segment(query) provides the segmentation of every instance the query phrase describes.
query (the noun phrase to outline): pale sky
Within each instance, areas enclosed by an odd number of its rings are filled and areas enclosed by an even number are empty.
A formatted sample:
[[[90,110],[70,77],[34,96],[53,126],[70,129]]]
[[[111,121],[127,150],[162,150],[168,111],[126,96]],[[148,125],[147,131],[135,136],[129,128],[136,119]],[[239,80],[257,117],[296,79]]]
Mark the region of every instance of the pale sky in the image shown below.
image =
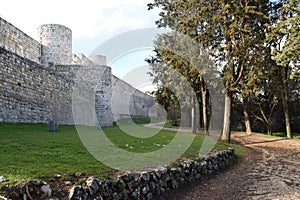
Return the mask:
[[[117,34],[127,31],[143,28],[150,28],[155,27],[154,21],[158,18],[158,11],[147,11],[147,4],[151,2],[151,0],[86,0],[82,1],[74,0],[0,0],[0,16],[13,24],[32,37],[36,39],[37,33],[37,27],[42,24],[52,23],[65,25],[71,29],[73,33],[73,51],[77,53],[83,50],[83,53],[89,54],[96,46],[97,41],[102,42]]]
[[[158,18],[158,10],[147,10],[147,4],[152,2],[152,0],[86,0],[82,1],[76,0],[0,0],[0,16],[14,25],[35,39],[37,39],[37,27],[42,24],[47,24],[51,23],[64,25],[68,27],[72,30],[73,38],[73,53],[83,53],[88,56],[91,53],[100,45],[113,37],[128,31],[146,28],[155,28],[155,22]],[[138,52],[137,59],[131,59],[134,65],[145,65],[144,57],[149,55],[148,51]],[[118,66],[111,66],[114,73],[121,78],[125,74],[118,74]],[[122,65],[123,72],[127,63],[128,67],[131,64],[125,62],[123,57],[123,61],[118,63]]]

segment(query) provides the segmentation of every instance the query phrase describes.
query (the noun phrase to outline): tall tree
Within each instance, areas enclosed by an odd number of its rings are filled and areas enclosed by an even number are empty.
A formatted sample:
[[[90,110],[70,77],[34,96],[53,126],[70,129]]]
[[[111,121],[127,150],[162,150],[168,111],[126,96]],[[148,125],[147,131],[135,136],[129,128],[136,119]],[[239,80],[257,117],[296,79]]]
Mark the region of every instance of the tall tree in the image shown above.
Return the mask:
[[[154,78],[154,83],[161,85],[171,84],[172,82],[167,78],[172,77],[172,70],[174,70],[183,77],[189,83],[193,90],[194,95],[189,94],[187,97],[185,102],[179,102],[184,105],[185,110],[191,113],[191,124],[195,133],[200,122],[198,122],[200,113],[199,111],[202,110],[202,118],[205,134],[209,134],[208,130],[209,124],[209,95],[205,79],[203,77],[198,70],[199,66],[194,65],[200,65],[204,69],[209,69],[211,64],[213,64],[208,55],[203,51],[188,37],[186,37],[175,32],[172,32],[168,34],[163,34],[158,37],[155,43],[155,48],[156,56],[146,60],[150,65],[152,70],[151,74]],[[178,88],[176,95],[186,95],[186,88],[181,88],[183,84],[177,82],[172,85],[173,88]],[[178,92],[180,91],[185,91],[182,93]]]
[[[256,35],[258,31],[264,31],[264,26],[266,19],[264,16],[268,4],[268,0],[190,0],[186,1],[178,0],[156,0],[148,5],[150,9],[157,7],[161,8],[160,18],[157,22],[158,27],[167,27],[187,35],[192,38],[203,47],[211,50],[211,54],[222,68],[225,91],[225,106],[222,139],[230,143],[231,121],[232,95],[243,74],[245,63],[249,62],[247,53],[254,53],[256,46],[262,44],[263,40]]]
[[[155,92],[151,93],[154,94],[157,104],[158,102],[161,106],[162,105],[166,112],[167,116],[167,118],[173,126],[177,126],[179,125],[180,111],[180,105],[177,98],[175,94],[167,88],[160,86]]]
[[[266,63],[259,68],[260,70],[256,76],[256,79],[254,84],[257,89],[254,93],[253,104],[255,105],[253,110],[251,111],[255,118],[262,122],[265,126],[267,130],[268,135],[272,135],[273,131],[274,124],[273,119],[276,112],[275,112],[278,107],[279,102],[281,95],[281,87],[278,87],[281,80],[280,77],[280,72],[279,68],[274,67],[274,61],[271,60],[269,52],[264,53],[270,57],[265,58]]]
[[[286,130],[287,138],[292,138],[292,133],[290,121],[289,106],[290,76],[291,78],[298,72],[297,65],[299,66],[300,60],[300,33],[300,5],[299,1],[295,0],[288,1],[279,1],[274,7],[275,11],[274,20],[270,27],[270,31],[268,34],[268,42],[271,42],[272,46],[273,58],[278,66],[282,67],[280,78],[281,76],[281,96],[284,113]]]
[[[270,90],[273,92],[277,90],[268,86],[270,82],[274,83],[278,83],[278,70],[274,69],[274,62],[271,58],[271,53],[270,48],[266,45],[259,45],[252,49],[252,51],[247,53],[248,58],[248,62],[245,63],[244,68],[245,73],[243,74],[241,82],[238,85],[237,90],[243,105],[243,109],[244,121],[246,130],[246,134],[249,135],[252,133],[250,117],[251,115],[251,111],[250,109],[252,102],[260,101],[258,97],[260,97],[262,93],[271,91],[266,91],[266,89]],[[265,40],[265,36],[266,36],[264,31],[257,32],[258,40]]]

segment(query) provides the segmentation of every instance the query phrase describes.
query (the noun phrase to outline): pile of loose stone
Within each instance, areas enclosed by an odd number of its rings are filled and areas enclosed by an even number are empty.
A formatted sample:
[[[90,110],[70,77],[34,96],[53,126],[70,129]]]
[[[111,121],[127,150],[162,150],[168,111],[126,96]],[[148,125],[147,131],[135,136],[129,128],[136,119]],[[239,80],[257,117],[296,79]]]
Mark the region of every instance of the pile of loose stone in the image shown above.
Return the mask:
[[[98,199],[111,199],[115,200],[120,199],[153,199],[154,195],[158,195],[168,190],[178,188],[179,184],[193,180],[212,173],[220,169],[225,167],[235,158],[234,149],[230,148],[222,152],[218,152],[213,155],[208,156],[204,158],[188,159],[183,160],[176,163],[171,167],[165,167],[149,172],[143,172],[139,173],[133,172],[127,172],[119,175],[115,181],[108,180],[102,181],[95,177],[89,177],[86,181],[84,186],[74,186],[69,193],[69,199],[73,200]]]
[[[147,172],[126,172],[121,174],[114,180],[100,180],[95,177],[88,177],[82,185],[73,186],[69,192],[69,196],[64,195],[63,199],[67,198],[71,200],[98,200],[102,199],[109,200],[118,200],[125,199],[142,200],[153,199],[157,196],[168,190],[174,189],[178,188],[179,184],[191,181],[215,172],[229,165],[229,163],[235,159],[234,149],[230,148],[224,151],[216,152],[206,157],[191,159],[184,159],[172,164],[172,166],[163,167]],[[0,195],[0,200],[15,199],[33,200],[38,199],[57,200],[62,198],[54,197],[60,192],[52,190],[51,184],[38,180],[34,180],[24,184],[10,188],[10,194],[8,199]],[[2,181],[5,182],[4,176]]]
[[[50,196],[51,198],[52,190],[50,186],[47,182],[39,180],[34,180],[22,185],[14,186],[11,189],[10,187],[11,192],[10,193],[9,198],[3,197],[5,196],[0,196],[0,200],[8,200],[21,199],[26,200],[45,199],[49,199]]]

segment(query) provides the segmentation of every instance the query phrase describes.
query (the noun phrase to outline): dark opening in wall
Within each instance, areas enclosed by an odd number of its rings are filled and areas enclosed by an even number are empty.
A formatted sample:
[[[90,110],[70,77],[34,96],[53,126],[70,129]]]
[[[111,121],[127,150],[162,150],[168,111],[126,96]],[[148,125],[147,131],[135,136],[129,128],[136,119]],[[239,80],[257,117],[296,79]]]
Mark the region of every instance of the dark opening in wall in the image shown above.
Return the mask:
[[[23,85],[19,82],[16,84],[21,87]]]

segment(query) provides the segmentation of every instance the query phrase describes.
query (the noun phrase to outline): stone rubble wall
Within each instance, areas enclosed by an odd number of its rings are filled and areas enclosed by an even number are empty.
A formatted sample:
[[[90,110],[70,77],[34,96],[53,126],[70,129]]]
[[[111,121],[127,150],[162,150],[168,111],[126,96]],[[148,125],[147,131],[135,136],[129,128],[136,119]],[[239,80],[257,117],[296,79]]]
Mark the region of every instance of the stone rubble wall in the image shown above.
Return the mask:
[[[78,53],[80,54],[73,54],[72,57],[72,64],[87,65],[105,65],[107,64],[106,57],[101,55],[91,55],[88,57],[87,57],[82,53]]]
[[[2,95],[0,97],[0,122],[29,123],[47,123],[51,120],[57,120],[59,124],[73,124],[72,103],[72,95],[74,83],[78,70],[87,68],[92,66],[76,65],[50,65],[46,67],[1,48],[0,49],[0,70],[1,86],[0,91]],[[123,117],[149,117],[149,110],[154,104],[154,98],[137,90],[127,83],[119,79],[111,74],[111,68],[103,65],[91,65],[96,68],[99,75],[95,84],[96,93],[96,109],[98,120],[101,126],[111,126],[113,122]],[[126,97],[128,101],[125,101]]]
[[[112,77],[111,68],[104,65],[101,72],[101,76],[96,86],[96,94],[95,101],[97,118],[100,126],[112,126],[114,121],[113,119],[112,108]]]
[[[21,185],[17,185],[7,189],[8,193],[7,194],[8,198],[0,195],[0,199],[47,199],[56,200],[60,199],[81,200],[145,200],[158,199],[159,195],[167,191],[175,189],[180,189],[181,185],[201,178],[221,170],[231,165],[231,164],[236,158],[233,148],[229,148],[224,151],[215,152],[210,155],[203,158],[187,159],[183,159],[169,166],[156,169],[152,171],[136,172],[126,172],[119,175],[112,180],[100,180],[95,177],[87,177],[82,185],[75,185],[68,191],[62,188],[58,188],[56,183],[51,181],[48,183],[42,180],[33,180]],[[67,186],[72,186],[72,181],[65,181],[61,183]],[[56,178],[62,177],[57,173]]]
[[[69,28],[62,25],[56,24],[46,24],[38,27],[38,31],[40,40],[41,45],[42,43],[41,56],[41,63],[45,66],[47,66],[50,61],[50,63],[59,64],[71,64],[72,58],[72,32]]]
[[[41,51],[41,44],[8,22],[7,21],[0,17],[0,47],[4,48],[23,57],[31,60],[35,62],[40,63]]]
[[[143,172],[139,173],[127,172],[118,176],[116,180],[113,181],[109,180],[102,181],[94,177],[89,177],[86,181],[84,186],[75,186],[70,190],[69,199],[72,200],[100,199],[111,200],[119,199],[146,200],[155,199],[155,197],[169,190],[178,188],[180,184],[189,182],[215,172],[229,165],[235,158],[234,149],[230,148],[228,150],[222,151],[204,158],[190,159],[177,162],[175,166],[162,168],[149,172]]]
[[[56,73],[50,69],[44,68],[40,64],[19,56],[0,47],[0,93],[1,93],[0,100],[0,122],[29,123],[48,123],[48,121],[57,118],[60,124],[72,124],[73,122],[71,107],[71,96],[70,96],[74,82],[71,80],[66,79],[61,75]]]
[[[140,117],[142,118],[151,116],[156,115],[154,107],[155,107],[155,101],[153,97],[138,90],[133,87],[129,84],[124,81],[113,75],[112,78],[112,110],[114,121],[118,121],[119,119],[126,118],[135,118]]]
[[[0,101],[0,122],[29,123],[47,123],[51,120],[55,120],[59,124],[74,124],[72,109],[72,96],[78,73],[88,69],[96,70],[93,85],[95,97],[95,108],[87,108],[91,111],[96,111],[98,121],[101,126],[111,126],[113,122],[124,117],[148,117],[151,111],[155,113],[155,110],[151,109],[154,104],[154,98],[137,90],[127,83],[119,79],[111,74],[111,68],[106,65],[106,57],[101,55],[91,55],[88,58],[82,54],[72,55],[72,31],[63,25],[55,24],[40,25],[39,30],[41,44],[28,36],[8,22],[0,18],[0,90],[1,94]],[[86,116],[86,125],[95,125],[96,122],[88,122],[89,118]],[[89,76],[83,78],[90,82]],[[90,115],[87,111],[85,115]]]

